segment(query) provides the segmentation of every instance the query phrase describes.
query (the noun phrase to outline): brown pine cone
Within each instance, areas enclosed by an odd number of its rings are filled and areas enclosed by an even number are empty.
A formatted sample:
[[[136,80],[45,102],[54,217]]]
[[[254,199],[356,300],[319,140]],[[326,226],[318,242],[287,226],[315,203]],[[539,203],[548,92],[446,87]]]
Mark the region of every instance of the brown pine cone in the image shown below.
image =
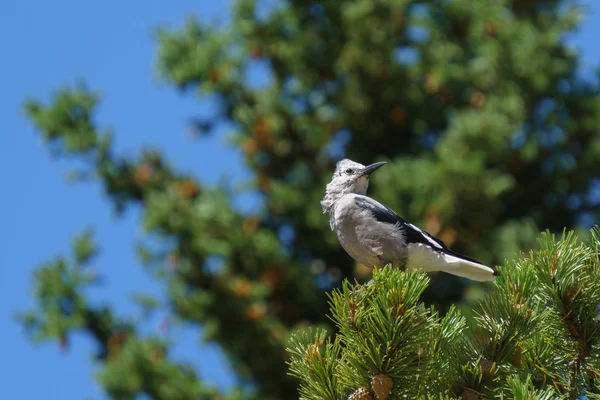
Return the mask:
[[[393,383],[392,378],[382,373],[376,375],[372,378],[371,383],[372,388],[375,393],[377,400],[386,400],[388,397],[392,388],[393,388]]]
[[[472,390],[465,388],[465,389],[461,394],[460,396],[461,400],[478,400],[479,398],[479,394],[476,392]]]
[[[364,388],[360,388],[356,390],[348,397],[348,400],[373,400],[373,397],[371,393],[366,389]]]

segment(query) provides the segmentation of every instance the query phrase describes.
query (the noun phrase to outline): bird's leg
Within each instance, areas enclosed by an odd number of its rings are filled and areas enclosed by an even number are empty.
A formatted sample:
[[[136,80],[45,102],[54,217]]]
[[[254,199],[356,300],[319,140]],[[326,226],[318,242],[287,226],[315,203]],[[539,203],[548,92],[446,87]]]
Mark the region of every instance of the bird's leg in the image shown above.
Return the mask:
[[[393,263],[393,267],[396,268],[400,269],[401,271],[406,272],[407,261],[405,260],[395,260],[397,261]]]
[[[399,269],[403,271],[407,270],[406,269],[406,260],[398,260],[398,259],[390,261],[386,260],[381,256],[378,256],[379,262],[380,262],[379,267],[383,267],[389,264],[390,265],[395,269]]]
[[[361,290],[365,289],[373,283],[373,281],[371,278],[369,281],[361,285],[360,286],[360,287],[351,292],[351,295],[357,295]]]
[[[379,264],[373,267],[376,268],[382,268],[391,263],[393,268],[393,263],[390,262],[385,259],[384,258],[382,255],[378,255],[377,257],[379,261]]]

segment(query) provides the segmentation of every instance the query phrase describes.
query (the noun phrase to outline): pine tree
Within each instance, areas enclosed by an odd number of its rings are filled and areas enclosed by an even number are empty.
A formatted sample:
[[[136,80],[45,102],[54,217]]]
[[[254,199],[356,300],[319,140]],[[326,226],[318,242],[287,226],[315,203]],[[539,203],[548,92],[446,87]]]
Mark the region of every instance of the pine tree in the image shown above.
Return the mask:
[[[558,240],[548,233],[540,238],[541,250],[507,263],[492,290],[475,308],[475,317],[470,321],[454,307],[443,316],[419,300],[430,279],[421,270],[406,272],[387,268],[376,270],[371,285],[350,284],[346,281],[341,289],[335,289],[330,296],[331,316],[340,334],[330,339],[322,329],[301,331],[291,337],[289,352],[293,355],[290,364],[292,373],[302,380],[301,399],[427,399],[577,399],[584,395],[590,398],[600,398],[600,229],[595,229],[591,243],[580,243],[571,231]]]
[[[219,105],[211,117],[193,122],[199,136],[211,134],[213,126],[229,126],[228,140],[242,152],[253,176],[248,189],[262,195],[261,208],[246,214],[232,206],[237,192],[227,184],[211,188],[166,162],[158,150],[146,150],[134,157],[121,156],[114,148],[112,135],[95,116],[101,96],[86,87],[64,87],[48,102],[30,99],[25,110],[54,154],[77,161],[75,175],[96,180],[118,213],[134,206],[141,210],[141,224],[150,239],[163,239],[164,246],[142,241],[138,252],[150,275],[163,284],[170,300],[163,310],[182,323],[204,325],[205,339],[220,345],[239,377],[250,383],[227,395],[231,398],[289,399],[297,396],[297,381],[287,376],[285,348],[291,332],[307,324],[328,328],[326,291],[350,277],[369,279],[339,246],[318,203],[337,159],[346,156],[361,162],[390,161],[373,178],[371,194],[444,241],[454,249],[493,265],[535,245],[537,231],[574,228],[598,216],[597,198],[589,195],[600,172],[599,87],[578,76],[579,57],[564,44],[563,36],[575,28],[580,15],[572,2],[539,0],[500,1],[444,0],[422,3],[405,0],[287,0],[266,11],[251,0],[238,0],[233,5],[231,21],[225,27],[206,25],[193,19],[178,30],[162,30],[158,36],[158,69],[164,79],[183,92],[211,97]],[[75,240],[73,257],[60,257],[40,267],[35,284],[37,306],[23,317],[33,338],[58,340],[65,347],[74,331],[87,333],[98,346],[98,379],[112,398],[125,399],[144,393],[155,399],[211,398],[219,393],[187,366],[170,361],[168,342],[143,335],[136,323],[120,316],[118,310],[88,304],[84,288],[94,280],[87,267],[97,247],[89,234]],[[413,315],[426,330],[457,314],[448,305],[461,299],[469,282],[446,275],[431,276],[431,283],[410,274],[410,299],[415,302],[422,287],[426,302],[447,313],[443,320],[423,308]],[[247,79],[248,72],[260,67],[267,72],[267,83],[259,86]],[[525,391],[537,381],[522,376],[508,384]],[[459,371],[461,376],[474,380],[463,386],[477,388],[475,371]],[[146,310],[160,306],[151,298],[138,299]],[[424,346],[436,340],[416,334],[414,343]],[[342,375],[346,379],[368,379],[363,370],[358,376]],[[415,363],[409,369],[419,371],[431,365]]]

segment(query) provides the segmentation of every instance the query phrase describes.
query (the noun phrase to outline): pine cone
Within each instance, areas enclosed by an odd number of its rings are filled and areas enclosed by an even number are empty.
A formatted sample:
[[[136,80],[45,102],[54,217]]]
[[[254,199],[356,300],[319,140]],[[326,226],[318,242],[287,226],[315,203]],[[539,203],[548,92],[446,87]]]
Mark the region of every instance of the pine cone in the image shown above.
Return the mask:
[[[364,388],[360,388],[356,390],[348,397],[348,400],[373,400],[373,397],[371,393],[366,389]]]
[[[388,397],[392,388],[393,388],[393,383],[392,378],[384,374],[380,373],[381,374],[376,375],[372,378],[371,383],[372,388],[375,393],[377,400],[386,400]]]
[[[480,398],[479,397],[478,393],[472,390],[465,388],[465,389],[461,394],[460,396],[461,400],[477,400]]]
[[[478,364],[478,365],[481,369],[482,373],[483,378],[487,378],[492,375],[496,372],[496,364],[491,361],[485,359],[481,359]]]

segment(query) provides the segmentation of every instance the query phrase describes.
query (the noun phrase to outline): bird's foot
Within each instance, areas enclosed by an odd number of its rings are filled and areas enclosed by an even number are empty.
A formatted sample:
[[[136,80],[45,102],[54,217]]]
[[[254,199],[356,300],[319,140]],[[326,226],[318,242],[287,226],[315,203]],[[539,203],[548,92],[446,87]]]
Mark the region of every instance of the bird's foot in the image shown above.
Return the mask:
[[[369,287],[373,282],[373,280],[372,279],[367,282],[359,286],[353,291],[351,293],[352,296],[358,295],[359,292]]]

